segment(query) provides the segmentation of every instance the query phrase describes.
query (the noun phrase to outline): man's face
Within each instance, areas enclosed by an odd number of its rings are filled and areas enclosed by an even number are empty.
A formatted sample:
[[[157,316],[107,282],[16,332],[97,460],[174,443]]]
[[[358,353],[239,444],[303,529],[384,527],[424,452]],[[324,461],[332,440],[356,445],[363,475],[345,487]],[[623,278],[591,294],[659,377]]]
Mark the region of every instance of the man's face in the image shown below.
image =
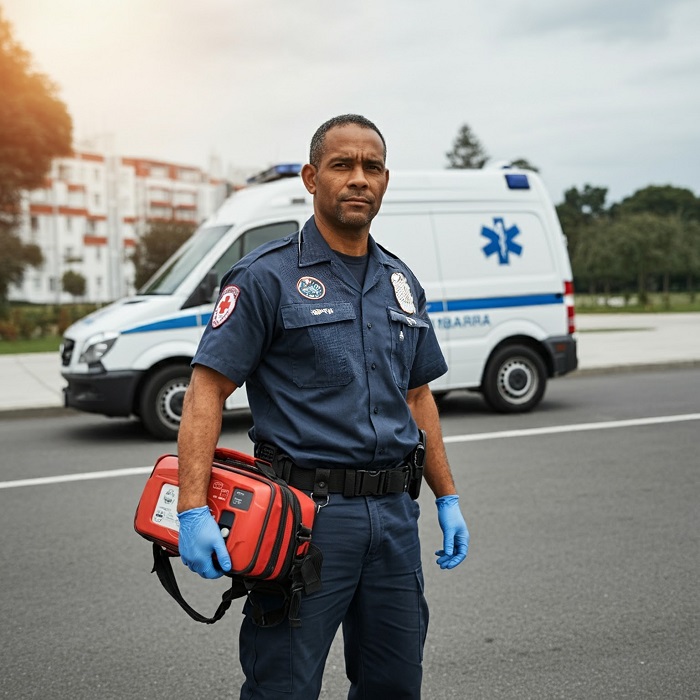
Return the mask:
[[[369,224],[378,212],[388,184],[389,173],[385,166],[383,141],[374,130],[353,124],[332,128],[325,136],[322,154],[318,167],[306,165],[302,171],[303,180],[309,192],[314,195],[315,216],[333,229],[368,230]]]

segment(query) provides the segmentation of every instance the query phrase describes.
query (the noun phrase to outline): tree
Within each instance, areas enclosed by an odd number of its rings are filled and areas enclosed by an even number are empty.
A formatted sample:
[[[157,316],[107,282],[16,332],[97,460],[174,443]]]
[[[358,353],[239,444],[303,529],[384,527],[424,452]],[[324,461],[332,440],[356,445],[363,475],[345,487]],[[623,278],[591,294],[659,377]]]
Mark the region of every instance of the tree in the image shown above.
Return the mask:
[[[138,290],[158,269],[192,234],[195,229],[194,225],[172,220],[163,222],[151,222],[148,230],[140,240],[135,249],[132,258],[135,268],[135,286]]]
[[[527,159],[520,157],[511,161],[511,166],[517,168],[524,170],[529,170],[535,172],[539,172],[539,168],[530,163]]]
[[[477,169],[482,168],[489,159],[489,157],[478,139],[467,124],[463,124],[460,128],[453,144],[452,150],[446,153],[449,163],[448,168],[455,169]]]
[[[74,297],[79,297],[84,295],[86,291],[86,280],[84,276],[71,270],[67,270],[62,277],[62,287],[64,291],[70,294]]]
[[[690,190],[669,185],[663,186],[650,185],[637,191],[610,209],[614,215],[620,215],[638,213],[648,213],[660,216],[677,216],[684,220],[693,220],[700,221],[700,199]]]
[[[33,244],[25,244],[7,227],[0,225],[0,276],[0,316],[5,316],[7,311],[7,298],[10,284],[20,284],[23,279],[24,271],[27,266],[39,267],[43,261],[43,256],[39,247]]]
[[[586,183],[580,192],[576,187],[571,188],[564,193],[564,201],[555,207],[563,230],[568,240],[569,252],[573,262],[577,254],[578,248],[586,234],[587,227],[606,217],[608,213],[605,206],[607,195],[607,188],[593,186]]]
[[[39,266],[43,259],[37,246],[24,244],[14,231],[19,221],[22,192],[41,186],[54,158],[71,153],[72,123],[65,104],[57,97],[57,88],[48,77],[33,70],[31,56],[13,37],[11,25],[4,17],[0,8],[0,248],[3,252],[0,267],[0,307],[4,307],[10,285],[21,283],[26,265]]]

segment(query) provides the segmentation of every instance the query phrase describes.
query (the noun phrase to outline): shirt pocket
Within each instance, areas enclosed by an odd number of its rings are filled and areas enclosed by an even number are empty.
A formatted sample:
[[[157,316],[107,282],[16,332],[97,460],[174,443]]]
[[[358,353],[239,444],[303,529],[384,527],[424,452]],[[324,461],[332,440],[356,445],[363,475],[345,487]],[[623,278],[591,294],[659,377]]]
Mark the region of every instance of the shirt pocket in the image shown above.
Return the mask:
[[[340,303],[298,304],[285,305],[281,307],[282,320],[286,333],[288,351],[291,363],[293,381],[299,388],[315,388],[347,385],[353,378],[352,368],[348,354],[353,323],[356,318],[356,313],[351,303],[347,302]]]
[[[405,313],[389,307],[388,312],[391,336],[391,365],[392,373],[395,383],[402,389],[408,388],[411,371],[415,357],[421,330],[428,328],[428,323],[419,318],[405,314]]]

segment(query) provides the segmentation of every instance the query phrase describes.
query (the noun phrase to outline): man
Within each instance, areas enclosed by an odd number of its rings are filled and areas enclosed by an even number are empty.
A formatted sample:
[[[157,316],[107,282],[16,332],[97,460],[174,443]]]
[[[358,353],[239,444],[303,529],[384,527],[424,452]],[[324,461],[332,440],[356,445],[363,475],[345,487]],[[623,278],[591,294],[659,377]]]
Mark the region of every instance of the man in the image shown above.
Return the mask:
[[[195,356],[179,434],[180,486],[179,498],[180,552],[184,563],[206,579],[223,575],[211,558],[214,553],[222,570],[231,566],[219,529],[205,504],[213,453],[219,437],[222,407],[227,396],[245,381],[254,423],[251,433],[258,454],[272,460],[291,484],[310,491],[319,506],[312,537],[323,553],[322,590],[302,598],[300,628],[290,628],[286,622],[271,628],[256,627],[248,614],[242,621],[239,656],[246,678],[240,698],[289,698],[311,700],[319,695],[326,657],[338,627],[343,624],[346,670],[351,686],[348,698],[420,698],[422,654],[428,619],[423,583],[417,522],[420,508],[409,494],[407,472],[420,438],[419,428],[427,432],[425,479],[435,496],[444,540],[436,562],[444,569],[454,568],[466,557],[469,538],[443,444],[437,410],[428,384],[447,370],[426,310],[425,293],[408,267],[373,241],[369,226],[379,210],[389,181],[384,138],[373,123],[359,115],[342,115],[322,124],[311,141],[310,162],[302,168],[303,183],[314,198],[314,215],[297,234],[262,246],[236,264],[223,280],[221,297]]]

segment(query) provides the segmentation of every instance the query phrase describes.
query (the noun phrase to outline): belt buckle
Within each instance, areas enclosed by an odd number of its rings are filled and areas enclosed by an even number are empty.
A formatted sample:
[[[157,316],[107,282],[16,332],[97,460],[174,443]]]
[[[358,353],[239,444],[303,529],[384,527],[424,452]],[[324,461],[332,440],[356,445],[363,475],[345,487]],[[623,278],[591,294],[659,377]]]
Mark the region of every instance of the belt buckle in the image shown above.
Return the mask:
[[[356,479],[359,477],[359,483],[356,481],[355,493],[357,496],[378,495],[384,495],[386,488],[386,471],[382,470],[356,470]]]

